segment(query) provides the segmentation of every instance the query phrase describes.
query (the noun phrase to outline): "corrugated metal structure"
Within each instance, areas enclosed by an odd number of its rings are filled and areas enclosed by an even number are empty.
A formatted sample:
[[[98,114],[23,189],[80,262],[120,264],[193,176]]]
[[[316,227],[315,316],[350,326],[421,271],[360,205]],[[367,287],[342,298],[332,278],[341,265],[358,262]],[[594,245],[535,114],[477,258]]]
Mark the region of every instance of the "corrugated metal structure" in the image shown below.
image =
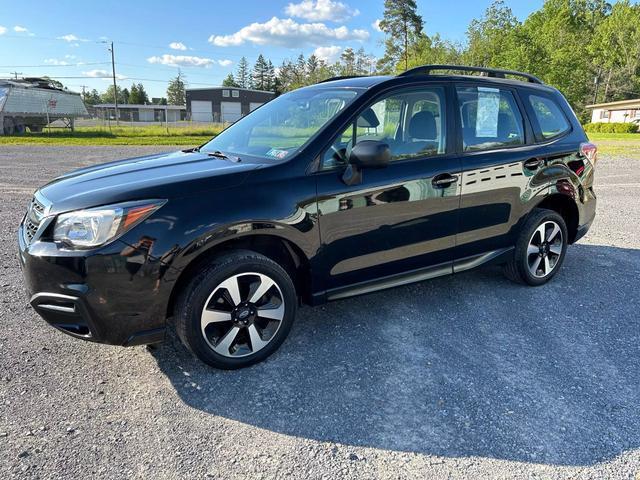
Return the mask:
[[[0,134],[23,133],[26,127],[33,131],[41,131],[44,126],[56,120],[63,119],[69,127],[73,127],[74,118],[88,116],[87,110],[81,97],[78,93],[70,92],[56,88],[48,83],[45,79],[24,79],[22,80],[0,80]]]

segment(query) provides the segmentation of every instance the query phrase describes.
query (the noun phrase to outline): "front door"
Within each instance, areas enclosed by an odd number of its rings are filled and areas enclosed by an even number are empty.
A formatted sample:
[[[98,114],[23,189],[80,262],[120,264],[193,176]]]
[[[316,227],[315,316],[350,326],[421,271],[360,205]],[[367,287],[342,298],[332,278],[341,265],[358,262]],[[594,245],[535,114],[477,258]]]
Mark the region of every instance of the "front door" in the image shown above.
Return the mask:
[[[428,87],[397,90],[375,101],[361,112],[323,155],[321,171],[317,173],[318,206],[321,247],[313,268],[325,279],[325,290],[329,299],[367,291],[373,281],[378,283],[373,289],[399,284],[431,268],[441,274],[451,271],[457,226],[460,186],[460,159],[450,151],[452,124],[447,106],[445,86]],[[361,182],[348,186],[342,178],[352,146],[363,140],[377,140],[389,144],[393,159],[387,167],[379,169],[363,169]]]

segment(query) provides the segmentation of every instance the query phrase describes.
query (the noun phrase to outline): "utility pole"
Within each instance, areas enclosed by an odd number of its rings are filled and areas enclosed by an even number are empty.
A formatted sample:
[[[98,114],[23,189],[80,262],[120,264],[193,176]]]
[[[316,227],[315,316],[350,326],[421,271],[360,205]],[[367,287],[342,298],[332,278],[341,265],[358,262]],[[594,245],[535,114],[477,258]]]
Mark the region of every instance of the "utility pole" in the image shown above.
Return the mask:
[[[113,77],[114,95],[115,115],[116,121],[116,125],[119,125],[118,101],[117,97],[117,93],[116,74],[115,67],[114,50],[113,41],[111,41],[109,51],[111,52],[112,70]]]
[[[22,75],[22,72],[10,72],[10,74],[13,74],[16,81],[18,79],[18,75]]]

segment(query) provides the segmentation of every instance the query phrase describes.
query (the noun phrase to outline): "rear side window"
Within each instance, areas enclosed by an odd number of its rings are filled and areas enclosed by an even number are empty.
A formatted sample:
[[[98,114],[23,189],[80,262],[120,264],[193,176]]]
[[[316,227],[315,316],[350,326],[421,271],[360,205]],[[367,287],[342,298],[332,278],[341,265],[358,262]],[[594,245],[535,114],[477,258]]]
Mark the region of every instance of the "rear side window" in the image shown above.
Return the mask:
[[[513,96],[510,91],[492,87],[457,87],[457,91],[462,129],[463,151],[476,151],[511,147],[525,144],[523,119]]]
[[[544,139],[549,139],[565,133],[570,129],[570,125],[559,106],[552,100],[548,98],[534,95],[530,95],[529,100],[540,128],[540,133]]]

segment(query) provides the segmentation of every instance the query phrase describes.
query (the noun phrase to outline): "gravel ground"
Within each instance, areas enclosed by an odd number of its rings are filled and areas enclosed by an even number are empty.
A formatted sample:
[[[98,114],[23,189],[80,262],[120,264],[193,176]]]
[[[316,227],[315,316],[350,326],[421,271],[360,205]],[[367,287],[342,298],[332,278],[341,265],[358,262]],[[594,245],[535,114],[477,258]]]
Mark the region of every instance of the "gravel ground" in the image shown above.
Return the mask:
[[[23,295],[14,235],[32,190],[52,177],[81,165],[164,150],[151,147],[1,147],[0,158],[0,478],[328,478],[640,478],[640,330],[638,326],[640,299],[640,161],[605,157],[598,166],[599,213],[590,234],[569,250],[562,272],[549,285],[535,289],[510,284],[495,266],[301,311],[289,339],[268,362],[237,372],[212,371],[195,360],[173,339],[151,352],[143,347],[125,349],[77,341],[49,327],[29,307]]]

